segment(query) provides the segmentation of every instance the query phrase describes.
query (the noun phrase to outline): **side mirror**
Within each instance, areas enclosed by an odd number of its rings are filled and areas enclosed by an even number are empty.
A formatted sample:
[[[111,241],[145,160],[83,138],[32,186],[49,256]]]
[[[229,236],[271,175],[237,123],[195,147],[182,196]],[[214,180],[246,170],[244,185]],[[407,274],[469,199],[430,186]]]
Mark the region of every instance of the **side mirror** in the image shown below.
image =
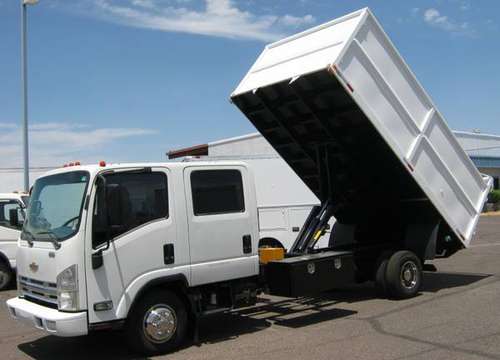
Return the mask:
[[[98,176],[97,183],[97,205],[97,212],[93,219],[93,237],[96,237],[99,233],[99,237],[103,237],[104,243],[106,243],[105,247],[92,254],[92,267],[94,270],[103,266],[103,250],[107,250],[110,246],[110,242],[111,238],[108,221],[107,193],[106,178],[103,176]]]
[[[103,266],[103,250],[101,249],[94,253],[92,255],[92,267],[94,270],[99,268]],[[109,243],[108,241],[108,245],[109,247]]]
[[[9,222],[12,227],[20,228],[20,224],[18,214],[18,210],[16,209],[10,209],[9,212]]]
[[[111,237],[113,237],[117,234],[123,233],[127,226],[126,221],[126,215],[129,208],[129,198],[127,190],[119,184],[108,184],[106,187],[106,197],[107,217],[107,221]]]

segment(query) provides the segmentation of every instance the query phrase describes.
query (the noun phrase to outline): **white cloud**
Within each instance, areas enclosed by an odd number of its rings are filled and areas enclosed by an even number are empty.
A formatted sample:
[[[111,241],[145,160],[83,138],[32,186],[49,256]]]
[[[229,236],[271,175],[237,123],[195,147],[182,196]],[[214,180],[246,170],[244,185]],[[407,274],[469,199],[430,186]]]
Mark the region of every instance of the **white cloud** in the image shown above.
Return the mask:
[[[109,149],[121,140],[132,137],[151,135],[156,131],[142,128],[93,128],[84,124],[76,124],[57,122],[35,123],[30,128],[29,138],[30,142],[30,167],[50,167],[59,166],[70,161],[80,160],[84,163],[95,163],[103,157],[112,160],[109,156]],[[22,162],[21,128],[13,123],[0,123],[1,132],[0,133],[0,191],[10,191],[21,188],[22,183],[22,173],[20,169]],[[32,172],[39,175],[46,170]]]
[[[16,125],[12,123],[6,123],[0,122],[0,129],[12,129],[16,128]]]
[[[298,17],[290,15],[285,15],[278,19],[280,23],[286,26],[290,26],[295,27],[310,24],[314,22],[315,20],[313,16],[311,15],[307,15],[303,17]]]
[[[147,8],[151,9],[155,7],[153,1],[151,0],[132,0],[132,4],[136,6]]]
[[[463,1],[465,2],[461,2],[460,7],[459,5],[460,10],[465,11],[469,10],[471,8],[471,4],[467,2]]]
[[[454,34],[471,36],[475,35],[475,31],[471,28],[468,22],[457,22],[442,14],[438,10],[434,8],[429,8],[424,11],[423,16],[423,20],[429,25]]]
[[[128,0],[124,1],[110,0],[94,0],[94,14],[98,17],[125,25],[162,31],[179,32],[237,39],[248,39],[266,41],[273,41],[285,36],[298,27],[314,23],[315,19],[311,14],[300,17],[287,14],[281,16],[272,14],[258,14],[240,9],[233,0],[204,0],[202,9],[185,0],[172,2],[155,2],[148,0]]]

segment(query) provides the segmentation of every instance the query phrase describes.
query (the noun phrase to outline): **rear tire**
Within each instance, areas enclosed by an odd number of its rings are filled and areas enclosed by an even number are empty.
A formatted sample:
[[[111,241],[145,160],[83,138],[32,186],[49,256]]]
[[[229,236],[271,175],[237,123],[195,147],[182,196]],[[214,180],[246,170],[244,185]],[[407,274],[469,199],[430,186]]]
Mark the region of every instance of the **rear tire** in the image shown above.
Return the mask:
[[[8,287],[11,283],[13,276],[13,272],[9,265],[5,263],[6,262],[0,260],[0,290],[4,290],[8,288]]]
[[[145,295],[133,309],[127,324],[126,332],[129,343],[134,350],[145,355],[150,355],[163,354],[177,349],[185,338],[188,327],[188,318],[186,308],[180,298],[173,292],[166,290],[158,290]]]
[[[377,260],[375,268],[375,274],[374,278],[375,286],[375,291],[378,297],[383,298],[387,298],[389,294],[388,292],[386,275],[387,277],[387,265],[392,253],[387,251],[382,253]]]
[[[398,251],[390,257],[387,263],[386,276],[387,288],[392,298],[399,299],[405,299],[413,297],[419,292],[422,284],[422,267],[420,259],[413,253],[409,251]]]

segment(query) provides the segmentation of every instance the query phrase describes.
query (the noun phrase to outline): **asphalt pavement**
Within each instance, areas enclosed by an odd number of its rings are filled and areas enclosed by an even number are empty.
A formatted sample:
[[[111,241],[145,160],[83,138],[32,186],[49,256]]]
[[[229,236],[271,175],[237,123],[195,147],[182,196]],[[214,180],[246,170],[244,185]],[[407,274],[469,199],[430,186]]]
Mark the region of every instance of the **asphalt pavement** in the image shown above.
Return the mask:
[[[481,217],[477,236],[471,248],[460,252],[448,259],[434,261],[439,272],[424,274],[424,285],[420,295],[410,300],[396,301],[376,298],[373,288],[370,284],[358,285],[330,292],[316,298],[289,299],[265,296],[256,307],[204,319],[201,325],[199,346],[188,342],[180,351],[156,359],[267,359],[371,359],[500,359],[500,216]],[[118,332],[99,332],[87,337],[73,338],[56,338],[10,319],[4,301],[16,294],[15,290],[0,291],[0,359],[108,359],[141,359],[129,352],[123,336]]]

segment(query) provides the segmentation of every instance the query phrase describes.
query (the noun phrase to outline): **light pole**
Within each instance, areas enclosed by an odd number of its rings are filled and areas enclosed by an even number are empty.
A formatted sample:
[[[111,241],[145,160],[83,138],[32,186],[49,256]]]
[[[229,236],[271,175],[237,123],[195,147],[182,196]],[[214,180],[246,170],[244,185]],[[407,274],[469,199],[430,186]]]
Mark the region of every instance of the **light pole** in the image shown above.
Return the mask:
[[[28,131],[28,116],[27,93],[27,58],[26,19],[27,5],[35,5],[39,0],[21,0],[22,9],[21,20],[21,47],[22,69],[23,106],[23,124],[22,128],[23,138],[24,170],[24,191],[29,192],[29,154]]]

